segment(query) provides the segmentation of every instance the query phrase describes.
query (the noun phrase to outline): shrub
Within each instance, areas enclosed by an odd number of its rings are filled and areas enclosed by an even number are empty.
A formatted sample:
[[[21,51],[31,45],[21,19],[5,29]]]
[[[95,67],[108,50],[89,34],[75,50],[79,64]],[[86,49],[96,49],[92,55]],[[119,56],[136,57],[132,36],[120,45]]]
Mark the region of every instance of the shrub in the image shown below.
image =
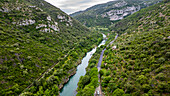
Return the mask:
[[[141,58],[147,57],[144,55],[146,54],[141,54],[140,57]]]
[[[170,58],[170,52],[168,52],[164,55],[168,58]]]
[[[160,82],[158,85],[158,90],[156,91],[161,92],[168,92],[168,87],[166,83],[164,82]]]
[[[148,80],[147,77],[143,76],[145,75],[140,75],[139,77],[138,75],[137,81],[141,84],[147,83]]]
[[[123,96],[124,95],[124,91],[121,89],[117,88],[112,94],[114,95],[112,96]]]
[[[108,83],[110,81],[111,77],[109,75],[108,77],[104,77],[103,80],[103,82],[107,82]]]
[[[81,80],[81,81],[83,85],[83,86],[88,84],[90,81],[90,77],[87,75],[85,75]]]
[[[149,91],[150,90],[150,86],[148,84],[144,84],[143,83],[142,88],[145,93]]]
[[[103,70],[100,70],[99,73],[101,77],[104,73]]]
[[[30,92],[25,92],[20,95],[21,96],[30,96],[34,95]]]
[[[160,64],[164,63],[165,59],[166,58],[161,57],[158,59],[158,63],[162,63]]]
[[[162,81],[166,79],[166,77],[164,73],[161,73],[157,74],[155,78],[161,80]]]
[[[131,84],[125,84],[125,86],[126,90],[127,88],[126,93],[128,93],[132,92],[134,88],[133,87]]]
[[[106,72],[106,76],[109,76],[111,73],[112,72],[108,71]]]
[[[166,67],[162,66],[158,68],[157,68],[155,72],[158,73],[166,69]]]
[[[110,92],[111,90],[112,92],[117,89],[117,84],[115,83],[109,83],[108,86],[110,88]]]

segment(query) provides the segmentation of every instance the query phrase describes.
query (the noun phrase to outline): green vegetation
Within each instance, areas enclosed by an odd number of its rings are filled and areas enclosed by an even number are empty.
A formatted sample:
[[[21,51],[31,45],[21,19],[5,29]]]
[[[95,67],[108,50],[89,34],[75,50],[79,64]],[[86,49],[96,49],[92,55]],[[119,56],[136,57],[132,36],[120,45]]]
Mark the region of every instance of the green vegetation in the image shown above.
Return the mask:
[[[168,13],[170,8],[169,3],[165,3],[165,0],[164,3],[160,3],[137,12],[130,16],[116,23],[114,26],[110,27],[115,32],[121,34],[118,38],[113,44],[117,46],[117,49],[112,49],[113,45],[108,47],[104,54],[102,68],[100,72],[102,74],[101,81],[102,89],[106,96],[146,96],[168,96],[170,92],[169,90],[170,86],[169,81],[170,80],[169,75],[170,75],[169,68],[170,70],[169,61],[169,55],[170,49],[169,45],[170,41],[170,37],[169,15]]]
[[[102,18],[99,14],[101,15],[102,11],[109,12],[110,8],[115,2],[98,5],[88,9],[87,13],[76,13],[83,16],[82,21],[80,21],[86,25],[91,27],[95,26],[95,29],[91,31],[74,19],[63,12],[59,9],[42,0],[1,0],[0,3],[0,75],[0,94],[3,96],[19,95],[23,96],[32,95],[38,96],[45,95],[45,96],[58,95],[59,90],[63,87],[63,84],[67,81],[69,77],[75,74],[76,68],[85,54],[95,46],[99,44],[102,40],[102,35],[97,31],[101,31],[106,34],[108,37],[107,45],[112,40],[117,32],[120,35],[113,45],[117,45],[117,49],[112,49],[112,46],[108,46],[106,51],[105,51],[100,73],[101,77],[101,83],[102,89],[106,96],[122,96],[129,95],[135,96],[144,95],[155,96],[159,95],[164,96],[168,96],[170,92],[170,77],[169,79],[170,73],[169,71],[170,67],[169,63],[170,53],[170,38],[169,13],[170,5],[168,0],[164,0],[163,2],[147,8],[135,13],[120,21],[111,22],[115,24],[109,27],[110,34],[107,27],[112,23],[106,18]],[[99,48],[98,47],[96,52],[90,60],[87,69],[86,75],[81,77],[79,83],[78,82],[77,96],[89,96],[94,95],[95,88],[99,85],[98,80],[98,72],[97,65],[100,55],[102,49],[107,46],[103,46]],[[130,6],[136,2],[137,4],[141,1],[132,0],[135,2],[128,2],[131,0],[126,0]],[[106,6],[110,6],[104,10],[100,9]],[[104,28],[98,27],[95,25],[104,26]],[[91,12],[95,12],[91,16]],[[89,18],[89,24],[87,21]],[[153,2],[149,4],[156,3]]]
[[[107,69],[107,72],[102,72],[104,73],[101,78],[102,78],[102,88],[106,95],[107,96],[113,95],[117,92],[118,89],[124,91],[120,93],[122,93],[129,94],[137,96],[142,94],[149,95],[168,95],[170,91],[169,90],[170,86],[168,82],[170,78],[168,76],[170,75],[169,68],[170,68],[169,63],[169,59],[167,55],[165,54],[169,54],[169,46],[170,40],[168,36],[170,36],[169,32],[170,28],[169,27],[165,27],[157,30],[145,32],[139,32],[133,33],[126,35],[121,36],[115,41],[115,45],[119,47],[115,51],[108,47],[105,53],[103,63],[104,65],[102,69],[102,70],[106,71]],[[116,96],[123,96],[121,95],[115,95]],[[106,54],[107,51],[108,54]],[[109,72],[109,74],[106,73]]]
[[[75,73],[77,65],[81,62],[81,60],[88,50],[89,50],[101,42],[102,35],[96,32],[88,30],[85,26],[83,26],[78,22],[58,9],[43,0],[1,0],[0,3],[0,94],[3,96],[18,95],[23,91],[22,95],[45,95],[49,96],[58,94],[59,90],[69,77]],[[28,1],[34,1],[33,4],[28,3]],[[38,5],[41,4],[42,6]]]

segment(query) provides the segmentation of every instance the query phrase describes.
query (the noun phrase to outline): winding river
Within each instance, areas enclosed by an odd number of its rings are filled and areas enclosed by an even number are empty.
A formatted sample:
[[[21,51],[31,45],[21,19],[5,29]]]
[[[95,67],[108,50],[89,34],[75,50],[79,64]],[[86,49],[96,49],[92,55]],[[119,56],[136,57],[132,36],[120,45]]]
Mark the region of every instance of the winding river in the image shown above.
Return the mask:
[[[86,70],[85,70],[88,65],[88,62],[92,56],[96,51],[97,47],[94,48],[86,54],[86,56],[82,59],[82,63],[79,65],[78,65],[76,73],[74,76],[72,76],[68,82],[69,83],[66,83],[62,89],[60,91],[60,96],[75,96],[76,94],[76,90],[78,86],[77,85],[80,78],[80,77],[85,75],[86,74]],[[100,47],[102,45],[104,45],[106,41],[106,39],[103,39],[103,41],[97,46]],[[103,38],[106,38],[106,35],[105,34],[101,34],[103,35]]]

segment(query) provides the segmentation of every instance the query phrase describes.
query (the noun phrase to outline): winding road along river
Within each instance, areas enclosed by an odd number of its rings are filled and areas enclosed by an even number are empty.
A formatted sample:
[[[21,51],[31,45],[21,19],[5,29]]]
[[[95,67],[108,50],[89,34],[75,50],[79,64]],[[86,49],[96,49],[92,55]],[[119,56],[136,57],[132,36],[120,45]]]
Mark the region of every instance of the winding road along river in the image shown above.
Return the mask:
[[[77,85],[80,78],[80,77],[85,75],[86,74],[86,70],[84,69],[88,66],[88,62],[92,56],[96,51],[97,47],[94,48],[90,51],[88,52],[86,56],[82,59],[82,62],[77,68],[76,74],[70,78],[69,82],[66,84],[64,86],[60,91],[60,96],[75,96],[76,94],[76,90],[78,86]],[[106,41],[106,39],[102,39],[104,40],[97,46],[100,47],[102,45],[104,45]],[[106,35],[103,34],[103,38],[106,38]]]

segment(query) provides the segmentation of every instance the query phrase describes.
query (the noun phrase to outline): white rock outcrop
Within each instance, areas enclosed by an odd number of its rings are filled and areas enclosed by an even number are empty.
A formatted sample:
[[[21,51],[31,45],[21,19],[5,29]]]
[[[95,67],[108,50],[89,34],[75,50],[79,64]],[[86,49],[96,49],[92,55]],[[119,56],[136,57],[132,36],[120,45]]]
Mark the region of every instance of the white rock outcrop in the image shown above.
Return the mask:
[[[20,22],[19,26],[20,25],[31,25],[35,23],[35,20],[30,20],[32,19],[28,20],[27,19],[24,21]]]
[[[40,31],[45,32],[51,32],[51,29],[49,28],[43,28],[45,29],[41,29]]]
[[[17,25],[22,26],[25,25],[23,26],[30,25],[31,25],[35,23],[37,21],[33,20],[29,19],[30,20],[27,19],[25,20],[24,20],[17,22],[12,22],[12,24],[16,24]]]
[[[56,31],[59,31],[59,29],[57,25],[49,25],[49,27]]]
[[[124,18],[126,16],[134,13],[140,10],[140,5],[137,6],[135,7],[136,6],[126,7],[122,9],[116,10],[111,10],[103,14],[100,15],[104,18],[105,17],[111,18],[110,19],[111,21],[120,20]],[[122,7],[128,4],[125,2],[121,2],[116,4],[113,6],[116,7],[114,6],[118,7]]]
[[[52,20],[50,15],[49,17],[48,15],[47,20],[51,21]]]
[[[44,27],[47,27],[47,25],[43,24],[38,24],[36,27],[36,29]]]
[[[28,6],[31,8],[36,8],[36,6]]]
[[[57,18],[60,19],[65,19],[65,16],[58,15]]]
[[[0,9],[1,12],[9,12],[11,11],[7,8],[3,7]]]

